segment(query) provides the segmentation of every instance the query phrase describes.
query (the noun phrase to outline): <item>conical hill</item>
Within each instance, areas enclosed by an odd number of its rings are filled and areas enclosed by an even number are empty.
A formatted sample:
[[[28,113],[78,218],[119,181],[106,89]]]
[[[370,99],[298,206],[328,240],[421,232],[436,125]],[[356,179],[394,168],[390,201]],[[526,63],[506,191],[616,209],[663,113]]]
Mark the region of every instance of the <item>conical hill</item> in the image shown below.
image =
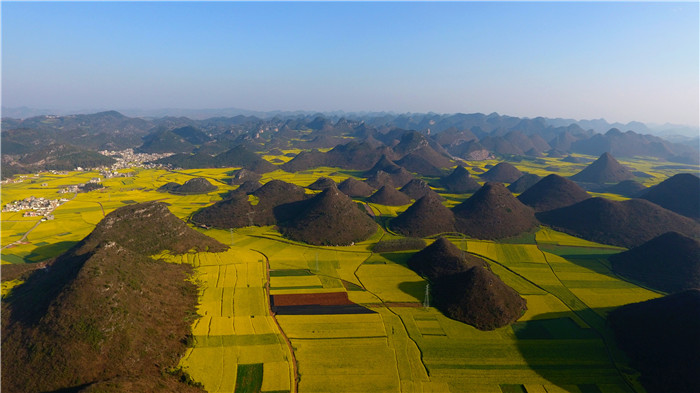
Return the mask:
[[[181,220],[172,214],[163,202],[146,202],[144,203],[125,206],[111,212],[101,221],[89,235],[78,244],[75,253],[79,255],[85,250],[90,250],[105,241],[114,242],[125,248],[144,255],[153,255],[165,250],[170,250],[176,253],[184,253],[192,249],[200,251],[223,251],[228,247],[211,238],[191,229]]]
[[[648,190],[640,197],[682,215],[695,219],[700,219],[700,178],[694,174],[686,173],[674,175]]]
[[[482,178],[492,182],[512,183],[521,177],[523,173],[510,163],[505,162],[501,162],[488,170],[487,172],[481,175]]]
[[[693,288],[700,288],[700,241],[675,232],[668,232],[653,239],[639,246],[618,254],[612,255],[609,259],[616,273],[641,282],[648,286],[662,291],[671,293]]]
[[[410,198],[405,194],[401,192],[390,186],[383,186],[377,191],[373,194],[367,199],[369,202],[391,206],[398,206],[405,205],[410,203]]]
[[[257,181],[252,181],[248,180],[243,183],[235,190],[233,190],[237,193],[243,194],[247,194],[252,193],[261,187],[262,187],[262,184]]]
[[[371,169],[365,172],[365,176],[368,177],[367,183],[376,188],[380,187],[387,184],[384,180],[374,179],[379,176],[381,172],[386,173],[391,180],[393,185],[397,187],[402,187],[414,178],[406,169],[398,165],[389,159],[386,155],[383,155]]]
[[[605,183],[617,183],[624,180],[632,179],[634,175],[631,171],[618,162],[610,153],[605,152],[595,161],[578,173],[572,176],[571,175],[571,180],[578,182],[602,184]]]
[[[371,176],[379,171],[383,171],[389,173],[398,171],[401,167],[388,158],[386,155],[382,155],[372,168],[365,172],[365,176]]]
[[[374,189],[378,189],[384,186],[394,187],[394,183],[391,176],[386,172],[382,171],[378,171],[372,175],[367,178],[365,182],[367,184]]]
[[[696,237],[700,234],[700,225],[692,219],[685,217],[645,200],[639,199],[632,199],[620,202],[596,197],[587,199],[571,206],[544,212],[537,213],[537,218],[543,223],[556,229],[591,241],[624,247],[636,247],[664,233],[671,231],[679,232],[687,236]]]
[[[545,177],[541,180],[518,196],[518,200],[531,207],[537,212],[551,210],[572,205],[586,199],[590,198],[589,194],[574,182],[570,180],[555,174],[552,174]]]
[[[3,348],[2,379],[3,391],[14,392],[73,391],[86,386],[110,381],[113,391],[127,391],[129,385],[120,383],[126,379],[143,387],[144,391],[199,391],[168,376],[167,369],[176,367],[185,350],[185,342],[191,331],[191,316],[196,314],[197,288],[187,279],[192,273],[190,265],[166,263],[147,257],[165,250],[175,253],[184,253],[190,250],[226,250],[226,246],[195,231],[169,212],[163,203],[148,202],[119,208],[106,216],[86,238],[42,269],[37,269],[2,302],[2,344]]]
[[[274,225],[279,218],[278,208],[283,205],[303,200],[307,198],[304,189],[299,186],[279,180],[271,180],[261,187],[254,191],[251,195],[258,200],[254,208],[253,219],[256,225]]]
[[[620,182],[605,189],[605,192],[610,193],[616,194],[628,197],[636,197],[644,192],[648,189],[642,184],[636,181],[632,180],[626,180]]]
[[[212,184],[205,178],[194,178],[189,180],[188,180],[183,184],[173,182],[169,182],[157,189],[160,192],[166,192],[178,195],[184,195],[205,194],[216,190],[219,188]]]
[[[448,192],[455,193],[472,193],[479,189],[481,186],[475,179],[471,177],[469,173],[463,166],[459,165],[453,170],[451,174],[440,179],[440,183]]]
[[[192,222],[198,225],[204,225],[208,227],[223,228],[221,229],[237,228],[254,225],[265,225],[255,221],[256,217],[254,212],[254,208],[248,200],[248,196],[244,193],[237,193],[228,198],[217,202],[213,205],[200,210],[194,213],[191,218]]]
[[[291,239],[317,245],[346,245],[366,239],[376,232],[377,224],[354,202],[333,185],[309,200],[295,204],[297,208],[297,214],[289,220],[277,223],[281,233]]]
[[[401,166],[412,172],[427,176],[440,176],[444,173],[441,168],[447,167],[452,165],[452,163],[448,158],[437,152],[429,146],[425,146],[406,155],[396,162]]]
[[[188,180],[175,190],[170,193],[191,195],[196,194],[205,194],[214,191],[218,189],[218,187],[210,183],[208,179],[202,178],[195,178]]]
[[[434,234],[455,231],[455,219],[451,210],[444,206],[436,196],[432,194],[429,194],[419,199],[411,206],[390,222],[392,230],[405,236],[418,237],[426,237]]]
[[[462,251],[447,239],[443,237],[440,237],[430,245],[411,256],[407,263],[409,268],[432,281],[444,276],[463,272],[475,266],[487,268],[488,264],[480,258]]]
[[[332,186],[336,184],[335,183],[332,179],[325,177],[319,177],[318,179],[306,187],[312,190],[323,190]]]
[[[527,309],[526,302],[516,291],[503,282],[500,278],[485,267],[475,266],[463,272],[438,278],[432,285],[432,294],[435,305],[449,317],[469,324],[481,330],[491,330],[511,324],[523,315]]]
[[[412,199],[417,200],[429,194],[438,199],[442,200],[443,198],[431,188],[425,181],[418,179],[413,179],[401,188],[399,191],[407,195]]]
[[[251,199],[244,192],[236,192],[228,198],[197,211],[191,219],[195,224],[227,229],[254,225],[259,226],[274,225],[279,217],[286,213],[278,208],[283,205],[303,200],[307,197],[303,188],[293,184],[278,180],[271,180],[251,193]]]
[[[342,192],[351,197],[368,197],[374,192],[374,188],[362,181],[352,178],[348,178],[342,182],[338,185],[338,189]]]
[[[517,180],[509,185],[507,189],[513,193],[521,193],[531,187],[543,178],[535,174],[525,174]]]
[[[538,225],[533,209],[521,203],[500,183],[488,182],[468,199],[452,209],[456,219],[457,230],[472,237],[482,239],[496,239],[514,236],[532,229]]]
[[[231,185],[238,185],[242,184],[247,181],[253,181],[258,182],[261,178],[263,176],[250,170],[244,168],[234,172],[232,177],[230,181]]]
[[[266,173],[278,169],[277,166],[264,159],[257,154],[247,149],[243,145],[238,145],[225,152],[220,154],[215,157],[216,163],[218,167],[241,167],[257,173]]]

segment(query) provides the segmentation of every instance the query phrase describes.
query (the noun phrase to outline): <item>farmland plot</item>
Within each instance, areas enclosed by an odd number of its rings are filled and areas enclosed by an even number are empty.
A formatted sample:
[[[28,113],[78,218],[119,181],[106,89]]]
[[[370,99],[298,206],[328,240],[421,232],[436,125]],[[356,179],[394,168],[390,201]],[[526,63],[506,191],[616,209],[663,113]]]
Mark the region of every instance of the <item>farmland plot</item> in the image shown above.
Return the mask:
[[[178,256],[161,256],[174,262],[191,263],[196,267],[196,278],[201,290],[198,311],[201,317],[195,321],[192,328],[195,345],[187,351],[181,362],[182,367],[196,380],[201,382],[210,392],[225,392],[244,391],[253,387],[270,391],[290,391],[293,379],[290,365],[291,357],[284,339],[268,309],[265,290],[266,276],[266,266],[260,254],[246,249],[232,247],[229,251],[222,253],[201,253]]]
[[[260,391],[265,392],[310,392],[334,391],[411,392],[631,392],[630,386],[641,392],[633,377],[627,380],[617,369],[629,369],[617,352],[603,320],[608,310],[619,305],[661,296],[614,276],[606,257],[623,249],[590,242],[542,227],[534,236],[505,243],[452,237],[453,244],[487,260],[493,272],[527,299],[527,312],[512,326],[485,332],[448,318],[432,306],[424,307],[426,281],[405,265],[412,252],[373,254],[370,248],[384,236],[393,237],[381,230],[368,240],[348,247],[315,247],[285,239],[272,227],[247,227],[229,231],[196,229],[232,247],[228,252],[156,256],[173,262],[193,264],[200,289],[198,319],[191,325],[195,343],[180,361],[183,369],[212,392]],[[125,204],[162,199],[177,216],[185,220],[192,212],[221,199],[221,193],[234,188],[218,182],[219,190],[210,194],[179,196],[153,191],[170,180],[180,183],[197,176],[225,180],[232,168],[176,172],[160,170],[136,170],[136,177],[105,180],[106,191],[81,194],[55,211],[55,220],[41,223],[24,244],[2,251],[3,263],[35,262],[56,255],[88,234],[105,214]],[[32,194],[53,195],[62,183],[85,182],[97,173],[80,173],[73,177],[43,177],[2,187],[2,198],[21,199]],[[264,175],[264,181],[275,178],[306,186],[321,175],[340,181],[354,173],[333,168],[321,168],[294,174],[276,171]],[[17,239],[37,221],[2,213],[2,245]],[[386,220],[407,208],[373,205],[374,212]],[[291,313],[270,314],[273,299],[294,303]],[[524,162],[517,167],[541,169],[544,164]],[[559,174],[581,170],[574,164]],[[50,184],[47,189],[37,186],[43,179]],[[467,196],[454,195],[452,204]],[[320,306],[313,302],[333,303]]]

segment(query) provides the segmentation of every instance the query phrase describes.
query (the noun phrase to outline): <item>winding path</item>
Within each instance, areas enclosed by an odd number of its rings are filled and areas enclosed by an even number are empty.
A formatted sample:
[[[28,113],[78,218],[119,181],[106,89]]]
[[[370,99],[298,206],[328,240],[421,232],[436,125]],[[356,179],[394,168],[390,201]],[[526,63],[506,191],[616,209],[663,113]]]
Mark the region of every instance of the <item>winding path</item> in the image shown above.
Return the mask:
[[[295,354],[291,342],[279,323],[271,307],[270,298],[270,265],[269,258],[262,252],[258,250],[250,249],[262,255],[266,262],[266,281],[265,288],[267,296],[267,303],[269,315],[272,317],[287,345],[291,356],[291,360],[293,371],[293,383],[291,383],[292,389],[290,393],[298,393],[298,388],[299,376]]]
[[[27,231],[20,239],[12,243],[6,245],[1,248],[1,249],[5,249],[15,245],[16,244],[24,242],[27,238],[30,233],[37,227],[38,227],[41,222],[43,222],[41,219],[40,220],[36,222],[34,226]],[[55,211],[57,209],[61,206],[65,205],[65,203],[66,203],[73,200],[77,197],[77,191],[72,198],[71,198],[63,204],[60,205],[55,208],[51,212]],[[104,209],[103,211],[103,216],[104,214]]]

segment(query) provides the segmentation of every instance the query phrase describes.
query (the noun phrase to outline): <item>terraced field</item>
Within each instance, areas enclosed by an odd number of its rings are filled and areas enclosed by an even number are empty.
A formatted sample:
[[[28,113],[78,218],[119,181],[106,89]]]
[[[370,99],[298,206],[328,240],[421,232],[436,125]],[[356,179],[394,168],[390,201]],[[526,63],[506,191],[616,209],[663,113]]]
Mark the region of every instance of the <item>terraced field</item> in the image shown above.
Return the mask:
[[[291,353],[274,319],[270,314],[266,293],[266,265],[260,253],[238,247],[234,247],[223,253],[199,253],[176,257],[162,256],[167,260],[177,263],[190,263],[196,267],[195,279],[200,285],[199,318],[193,324],[194,347],[189,349],[181,361],[181,366],[191,377],[200,382],[209,392],[260,391],[267,392],[290,391],[293,382]]]
[[[644,392],[617,348],[603,320],[608,311],[620,305],[661,296],[616,277],[611,271],[606,257],[623,249],[586,241],[545,228],[509,243],[451,238],[455,245],[486,259],[495,273],[527,299],[528,310],[515,325],[485,332],[445,317],[426,300],[426,281],[405,266],[411,251],[376,254],[370,248],[384,236],[395,237],[380,230],[372,238],[349,247],[317,247],[286,240],[272,227],[251,227],[232,230],[197,230],[233,247],[225,253],[192,253],[177,257],[165,254],[157,256],[172,262],[193,264],[200,289],[198,317],[192,325],[194,342],[180,362],[184,370],[210,392],[504,392]],[[137,170],[135,177],[104,180],[105,189],[81,194],[55,210],[55,220],[42,222],[28,235],[26,243],[2,250],[2,263],[31,263],[55,256],[88,234],[104,215],[125,204],[154,200],[167,202],[172,213],[185,220],[194,212],[221,199],[221,194],[235,188],[225,184],[232,168],[170,172],[162,170]],[[89,180],[97,173],[80,172],[63,176],[44,174],[30,181],[2,187],[2,203],[32,195],[56,198],[61,187]],[[359,174],[334,168],[322,168],[293,174],[277,171],[266,174],[261,180],[278,179],[305,186],[324,175],[338,181]],[[170,180],[181,184],[193,177],[206,177],[220,188],[205,195],[178,196],[154,191]],[[19,240],[39,219],[22,218],[20,213],[2,213],[2,247]],[[370,204],[380,221],[392,218],[407,208]],[[552,159],[515,165],[524,171],[538,174]],[[573,174],[585,165],[559,165],[561,175]],[[456,204],[467,195],[448,196],[448,204]],[[3,283],[3,294],[16,283]]]

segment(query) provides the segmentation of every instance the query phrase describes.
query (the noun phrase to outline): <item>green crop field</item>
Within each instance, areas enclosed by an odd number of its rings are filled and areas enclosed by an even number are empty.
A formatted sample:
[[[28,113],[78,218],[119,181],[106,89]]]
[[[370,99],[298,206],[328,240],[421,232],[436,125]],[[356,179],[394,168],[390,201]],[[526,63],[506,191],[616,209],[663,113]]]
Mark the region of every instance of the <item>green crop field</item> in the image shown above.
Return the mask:
[[[405,265],[413,251],[374,254],[371,247],[380,240],[400,237],[381,228],[368,240],[346,247],[320,247],[287,240],[273,227],[248,227],[231,230],[195,229],[232,247],[224,253],[192,253],[176,256],[165,253],[153,256],[174,263],[188,263],[195,267],[194,281],[200,286],[198,316],[192,325],[194,344],[179,361],[184,370],[210,392],[506,392],[644,392],[604,323],[607,312],[619,305],[651,299],[662,295],[621,279],[611,272],[607,257],[624,249],[590,242],[546,228],[503,242],[449,237],[456,246],[485,259],[495,274],[527,300],[527,312],[513,325],[486,332],[446,317],[425,298],[427,281]],[[15,242],[36,225],[24,242],[2,249],[2,263],[34,263],[59,255],[91,232],[104,215],[126,204],[162,200],[174,214],[184,220],[197,210],[221,200],[222,194],[237,187],[226,184],[234,168],[173,171],[135,169],[135,177],[105,179],[105,189],[80,194],[58,194],[59,188],[98,176],[97,172],[73,172],[67,175],[44,174],[2,187],[2,204],[29,196],[71,199],[54,211],[54,219],[41,222],[38,217],[23,218],[21,213],[2,212],[2,247]],[[328,167],[291,174],[278,170],[265,174],[260,182],[279,179],[305,187],[323,175],[339,182],[350,176],[361,178],[358,172]],[[324,308],[310,304],[288,313],[273,310],[271,296],[306,299],[341,293],[354,308]],[[203,195],[175,195],[155,191],[168,182],[182,183],[194,177],[205,177],[219,189]],[[576,173],[586,165],[545,158],[514,163],[521,171],[546,175],[548,166],[558,166],[560,176]],[[660,164],[642,158],[622,162],[654,176],[645,180],[645,185],[656,184],[671,173],[666,169],[654,169]],[[395,217],[407,208],[370,204],[380,223]],[[445,194],[447,206],[457,205],[469,195]],[[4,296],[19,281],[6,281],[1,288]],[[473,162],[482,169],[496,161]],[[274,156],[286,162],[291,157]]]

